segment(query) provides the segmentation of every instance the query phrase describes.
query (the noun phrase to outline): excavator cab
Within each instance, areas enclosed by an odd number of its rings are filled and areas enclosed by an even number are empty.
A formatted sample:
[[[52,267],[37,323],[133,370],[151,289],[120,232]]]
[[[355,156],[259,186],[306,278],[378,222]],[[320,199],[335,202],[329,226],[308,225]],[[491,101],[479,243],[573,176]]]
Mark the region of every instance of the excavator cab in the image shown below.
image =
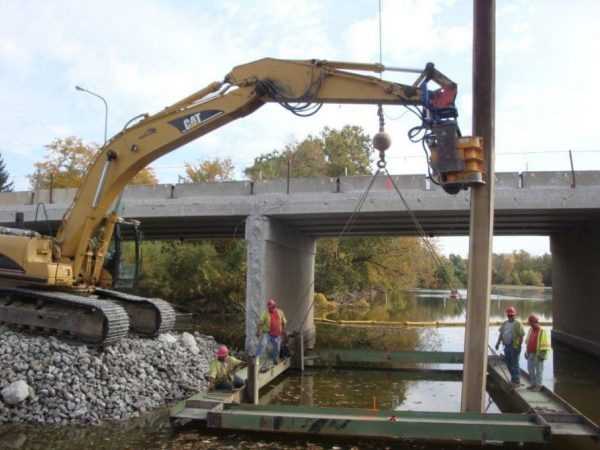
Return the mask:
[[[136,288],[141,272],[141,245],[143,238],[143,234],[138,221],[122,221],[115,225],[113,239],[105,260],[104,270],[100,282],[103,287],[109,287],[123,291],[130,291]],[[123,227],[130,228],[133,235],[133,249],[129,248],[123,251]]]

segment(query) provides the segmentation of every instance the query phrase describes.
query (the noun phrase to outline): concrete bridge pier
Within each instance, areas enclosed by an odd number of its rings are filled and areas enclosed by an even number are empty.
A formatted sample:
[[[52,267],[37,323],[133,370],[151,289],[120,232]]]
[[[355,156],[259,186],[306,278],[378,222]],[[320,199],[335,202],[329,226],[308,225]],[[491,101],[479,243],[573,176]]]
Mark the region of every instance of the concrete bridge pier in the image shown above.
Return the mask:
[[[553,314],[553,327],[552,338],[578,350],[600,357],[600,230],[600,223],[593,226],[585,226],[571,231],[552,234],[550,238],[552,257]]]
[[[246,301],[246,351],[253,354],[257,347],[256,329],[260,316],[265,309],[267,300],[274,297],[288,318],[287,332],[299,331],[303,326],[305,345],[310,348],[314,345],[315,333],[312,305],[314,290],[314,271],[316,248],[316,239],[304,235],[276,219],[260,215],[249,215],[246,220],[247,262]]]

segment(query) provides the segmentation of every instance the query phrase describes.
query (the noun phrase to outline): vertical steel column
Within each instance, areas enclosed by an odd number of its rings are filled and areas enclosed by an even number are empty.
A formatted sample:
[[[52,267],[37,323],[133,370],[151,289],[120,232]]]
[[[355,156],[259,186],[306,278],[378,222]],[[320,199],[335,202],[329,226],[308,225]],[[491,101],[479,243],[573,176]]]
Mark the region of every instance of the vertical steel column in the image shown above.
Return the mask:
[[[461,406],[462,412],[483,412],[484,408],[487,366],[488,329],[490,304],[491,260],[494,214],[494,123],[495,101],[495,0],[474,0],[473,79],[473,135],[483,137],[486,162],[486,185],[471,187],[471,201],[468,280],[468,293],[464,349],[465,353]]]

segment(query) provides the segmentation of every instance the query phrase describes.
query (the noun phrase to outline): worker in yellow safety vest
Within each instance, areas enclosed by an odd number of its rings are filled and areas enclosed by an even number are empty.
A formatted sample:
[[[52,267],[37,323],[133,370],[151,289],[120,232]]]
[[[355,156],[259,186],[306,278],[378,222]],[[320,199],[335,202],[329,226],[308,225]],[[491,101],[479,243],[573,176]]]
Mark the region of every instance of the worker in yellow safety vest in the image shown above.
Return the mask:
[[[244,364],[241,360],[229,355],[229,350],[224,344],[217,349],[216,358],[211,362],[208,375],[209,384],[209,388],[213,388],[219,390],[231,390],[234,388],[240,388],[244,386],[244,382],[239,376],[235,374],[235,370]]]
[[[285,329],[287,320],[283,311],[277,307],[276,299],[269,299],[267,303],[267,310],[261,316],[258,325],[256,335],[259,341],[256,353],[256,359],[260,361],[260,357],[270,344],[271,347],[271,356],[272,362],[275,366],[279,361],[279,357],[282,339],[285,334]],[[267,371],[266,360],[261,367],[261,371]]]
[[[531,327],[528,332],[525,340],[526,350],[525,357],[528,363],[528,368],[531,384],[527,389],[538,391],[542,389],[543,366],[551,347],[550,337],[548,331],[541,327],[539,323],[539,318],[533,314],[528,317],[528,322]]]

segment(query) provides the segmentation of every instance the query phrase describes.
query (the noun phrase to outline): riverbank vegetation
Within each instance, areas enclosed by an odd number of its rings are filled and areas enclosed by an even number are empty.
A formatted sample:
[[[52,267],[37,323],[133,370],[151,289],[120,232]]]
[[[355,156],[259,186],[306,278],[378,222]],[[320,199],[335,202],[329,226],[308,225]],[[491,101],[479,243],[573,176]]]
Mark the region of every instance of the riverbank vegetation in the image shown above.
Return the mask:
[[[552,259],[550,254],[546,254],[539,256],[534,256],[523,250],[519,250],[508,254],[492,254],[492,284],[497,285],[530,286],[552,286]],[[459,255],[451,255],[447,259],[443,258],[446,269],[452,278],[461,286],[466,286],[467,282],[467,259],[463,258]]]

